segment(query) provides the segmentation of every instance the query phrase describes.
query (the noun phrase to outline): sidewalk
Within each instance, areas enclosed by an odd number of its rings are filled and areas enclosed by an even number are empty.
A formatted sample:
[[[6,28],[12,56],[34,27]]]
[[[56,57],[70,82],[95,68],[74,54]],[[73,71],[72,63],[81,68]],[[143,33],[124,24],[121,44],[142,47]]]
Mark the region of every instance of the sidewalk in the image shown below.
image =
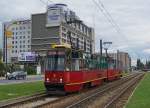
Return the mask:
[[[5,77],[0,77],[0,81],[1,80],[5,79]]]

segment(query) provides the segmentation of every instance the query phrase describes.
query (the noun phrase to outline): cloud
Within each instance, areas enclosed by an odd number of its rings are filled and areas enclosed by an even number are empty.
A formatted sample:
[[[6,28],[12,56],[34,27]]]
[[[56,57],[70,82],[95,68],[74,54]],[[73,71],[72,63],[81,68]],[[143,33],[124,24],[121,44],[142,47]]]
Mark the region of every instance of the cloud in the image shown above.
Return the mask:
[[[150,54],[150,48],[148,49],[144,49],[143,52],[149,54]]]

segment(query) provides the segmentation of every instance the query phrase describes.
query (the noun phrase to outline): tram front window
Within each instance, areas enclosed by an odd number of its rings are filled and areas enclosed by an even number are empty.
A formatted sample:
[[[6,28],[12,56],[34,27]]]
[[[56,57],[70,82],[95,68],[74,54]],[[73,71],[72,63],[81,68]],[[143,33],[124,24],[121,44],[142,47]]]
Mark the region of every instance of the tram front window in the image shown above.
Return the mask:
[[[45,70],[54,71],[64,71],[65,67],[64,63],[65,57],[65,55],[60,55],[57,53],[53,55],[48,55],[47,60],[47,64],[46,62],[47,68],[46,66],[47,69]]]

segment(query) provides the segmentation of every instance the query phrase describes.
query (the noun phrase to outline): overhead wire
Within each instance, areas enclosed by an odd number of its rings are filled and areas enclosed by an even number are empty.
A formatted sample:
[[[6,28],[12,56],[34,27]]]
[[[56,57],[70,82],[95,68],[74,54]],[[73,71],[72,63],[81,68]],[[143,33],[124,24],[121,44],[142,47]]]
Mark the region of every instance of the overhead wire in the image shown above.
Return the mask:
[[[112,17],[111,15],[105,7],[101,0],[98,0],[98,4],[95,0],[92,0],[94,3],[106,18],[111,25],[113,26],[117,33],[123,36],[126,41],[126,43],[129,42],[129,41],[126,36],[125,34],[124,36],[124,32],[123,34],[120,28],[113,18]],[[137,58],[141,57],[141,55],[137,52],[135,52],[137,53],[133,52],[133,50],[131,50],[136,56],[137,54]]]

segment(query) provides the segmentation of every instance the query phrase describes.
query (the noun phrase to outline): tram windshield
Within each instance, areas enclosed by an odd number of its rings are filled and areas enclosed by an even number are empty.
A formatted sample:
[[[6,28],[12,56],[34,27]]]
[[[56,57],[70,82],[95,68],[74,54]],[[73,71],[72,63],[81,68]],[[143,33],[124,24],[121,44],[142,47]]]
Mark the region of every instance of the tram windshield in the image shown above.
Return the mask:
[[[55,51],[51,51],[49,52],[48,53],[46,65],[46,70],[51,71],[64,71],[65,67],[64,63],[65,65],[64,61],[65,63],[65,52]]]

